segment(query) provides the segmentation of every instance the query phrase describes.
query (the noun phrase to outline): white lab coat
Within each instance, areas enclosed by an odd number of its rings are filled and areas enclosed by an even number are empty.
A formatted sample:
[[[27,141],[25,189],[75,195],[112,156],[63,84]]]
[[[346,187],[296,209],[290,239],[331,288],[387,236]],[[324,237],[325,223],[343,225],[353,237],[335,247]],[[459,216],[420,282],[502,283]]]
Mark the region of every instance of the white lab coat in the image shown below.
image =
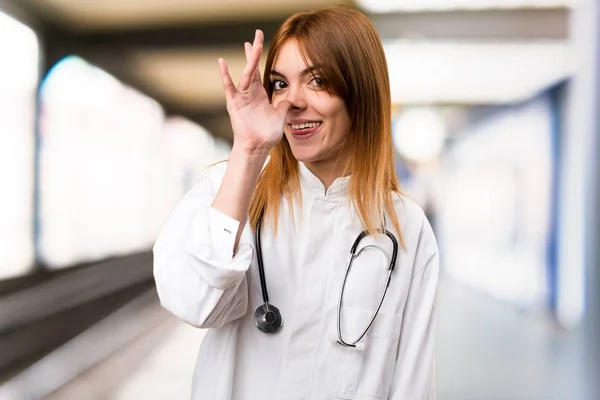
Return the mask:
[[[348,178],[338,178],[327,191],[317,177],[300,163],[301,200],[293,204],[295,221],[285,200],[281,203],[277,235],[273,234],[273,221],[265,220],[262,231],[262,249],[269,300],[281,310],[284,322],[282,329],[276,334],[265,334],[257,329],[253,321],[254,310],[263,303],[256,259],[254,239],[248,224],[244,227],[237,253],[232,257],[235,234],[240,223],[210,207],[225,174],[226,164],[222,163],[210,168],[170,214],[154,246],[154,273],[161,304],[179,318],[194,326],[209,329],[203,341],[195,370],[192,394],[193,399],[280,400],[304,399],[407,400],[435,399],[436,395],[435,358],[436,296],[439,268],[438,248],[430,226],[421,209],[407,198],[398,196],[395,203],[407,250],[400,247],[394,274],[381,311],[364,339],[364,352],[336,344],[336,311],[340,289],[351,246],[364,227],[348,203],[347,190]],[[347,282],[342,315],[344,340],[352,341],[358,336],[375,309],[386,279],[387,267],[385,257],[377,250],[368,248],[355,260]],[[392,242],[383,235],[365,237],[360,246],[377,243],[391,256]],[[388,229],[396,234],[389,220]]]

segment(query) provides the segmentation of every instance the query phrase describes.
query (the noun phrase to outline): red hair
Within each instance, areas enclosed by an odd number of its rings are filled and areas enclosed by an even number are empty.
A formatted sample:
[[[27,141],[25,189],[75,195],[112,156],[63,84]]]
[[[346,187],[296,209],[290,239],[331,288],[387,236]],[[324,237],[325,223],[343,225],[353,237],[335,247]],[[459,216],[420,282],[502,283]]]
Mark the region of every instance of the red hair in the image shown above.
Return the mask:
[[[354,9],[342,6],[300,13],[291,16],[282,24],[269,48],[263,82],[270,100],[273,93],[269,78],[277,55],[282,46],[292,39],[297,42],[306,61],[319,65],[319,76],[324,78],[326,91],[343,99],[350,118],[350,131],[343,153],[350,156],[343,161],[345,174],[350,174],[349,187],[349,196],[366,230],[372,234],[384,227],[384,213],[390,218],[402,243],[402,236],[393,200],[394,194],[402,193],[394,167],[391,127],[391,99],[388,69],[382,44],[374,27],[365,15]],[[270,160],[261,173],[250,204],[249,215],[251,226],[255,231],[261,212],[273,217],[276,230],[279,205],[282,194],[291,203],[291,198],[299,193],[299,167],[285,136],[270,152]]]

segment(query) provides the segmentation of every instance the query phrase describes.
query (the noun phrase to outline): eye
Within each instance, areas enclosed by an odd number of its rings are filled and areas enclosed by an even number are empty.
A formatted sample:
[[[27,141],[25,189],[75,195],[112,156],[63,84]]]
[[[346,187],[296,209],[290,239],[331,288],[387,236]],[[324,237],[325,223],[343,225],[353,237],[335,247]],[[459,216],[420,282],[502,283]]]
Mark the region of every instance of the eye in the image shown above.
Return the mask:
[[[324,85],[324,80],[320,77],[316,76],[312,78],[310,82],[311,85],[317,88],[322,88]]]
[[[270,82],[272,83],[271,84],[273,91],[279,91],[285,88],[287,85],[284,81],[280,80],[274,80]]]

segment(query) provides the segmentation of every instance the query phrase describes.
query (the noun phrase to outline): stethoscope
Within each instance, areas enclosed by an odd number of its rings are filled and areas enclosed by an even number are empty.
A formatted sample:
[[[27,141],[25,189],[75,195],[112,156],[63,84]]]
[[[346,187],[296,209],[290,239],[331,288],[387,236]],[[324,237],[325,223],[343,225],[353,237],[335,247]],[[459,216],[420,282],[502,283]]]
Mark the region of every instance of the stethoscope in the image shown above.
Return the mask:
[[[395,236],[386,229],[384,234],[391,239],[393,245],[392,258],[390,259],[387,254],[381,247],[374,245],[366,245],[357,252],[358,247],[362,239],[369,235],[366,230],[358,235],[351,248],[340,292],[337,308],[337,343],[345,347],[351,347],[360,350],[364,350],[364,344],[359,342],[366,334],[375,320],[384,301],[391,279],[396,262],[398,250],[398,242]],[[384,255],[389,265],[388,269],[387,280],[381,296],[376,310],[370,319],[366,327],[356,340],[348,342],[344,340],[342,330],[342,304],[347,278],[354,260],[367,248],[373,248],[381,251]],[[254,322],[258,329],[266,333],[276,333],[283,325],[283,319],[280,310],[275,306],[269,303],[269,300],[262,257],[261,242],[261,229],[263,216],[261,212],[257,225],[255,235],[255,239],[257,251],[257,260],[263,300],[263,304],[258,307],[254,314]]]

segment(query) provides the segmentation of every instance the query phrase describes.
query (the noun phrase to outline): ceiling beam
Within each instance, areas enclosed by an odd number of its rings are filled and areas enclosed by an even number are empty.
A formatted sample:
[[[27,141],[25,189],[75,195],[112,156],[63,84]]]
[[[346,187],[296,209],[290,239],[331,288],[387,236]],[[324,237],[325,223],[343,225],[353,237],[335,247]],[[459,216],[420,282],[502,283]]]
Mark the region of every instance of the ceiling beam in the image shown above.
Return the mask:
[[[370,15],[371,20],[377,28],[382,39],[410,38],[436,40],[524,40],[547,39],[567,39],[569,34],[569,28],[570,10],[566,8],[554,9],[528,9],[428,12],[381,14]]]
[[[488,10],[466,11],[426,12],[383,14],[375,14],[370,17],[383,39],[406,38],[441,39],[509,40],[562,39],[568,38],[569,8],[553,9]],[[120,30],[97,33],[73,33],[80,41],[85,42],[89,51],[109,51],[117,49],[125,49],[198,48],[240,46],[245,41],[252,41],[255,29],[262,29],[267,40],[273,37],[285,18],[266,18],[261,20],[235,21],[154,28],[139,30]]]
[[[174,26],[163,28],[152,28],[141,30],[123,30],[98,33],[72,33],[79,41],[84,43],[90,52],[98,51],[127,50],[133,49],[140,50],[146,49],[201,48],[212,48],[238,46],[242,48],[244,41],[253,41],[255,29],[261,29],[264,33],[267,41],[274,36],[277,30],[284,20],[283,18],[266,18],[262,19],[243,21],[234,21],[205,24],[197,24],[190,26]]]

